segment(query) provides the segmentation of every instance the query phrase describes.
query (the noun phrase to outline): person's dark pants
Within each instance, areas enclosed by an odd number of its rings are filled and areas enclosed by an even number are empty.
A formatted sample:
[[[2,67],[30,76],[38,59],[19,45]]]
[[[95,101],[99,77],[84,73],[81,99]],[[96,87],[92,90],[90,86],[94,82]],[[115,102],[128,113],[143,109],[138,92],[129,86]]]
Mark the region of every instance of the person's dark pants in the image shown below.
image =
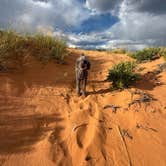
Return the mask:
[[[87,80],[88,72],[86,71],[82,72],[84,73],[80,75],[81,74],[77,74],[80,73],[76,71],[76,90],[78,95],[81,95],[81,90],[82,88],[82,92],[83,96],[86,96],[86,90]]]

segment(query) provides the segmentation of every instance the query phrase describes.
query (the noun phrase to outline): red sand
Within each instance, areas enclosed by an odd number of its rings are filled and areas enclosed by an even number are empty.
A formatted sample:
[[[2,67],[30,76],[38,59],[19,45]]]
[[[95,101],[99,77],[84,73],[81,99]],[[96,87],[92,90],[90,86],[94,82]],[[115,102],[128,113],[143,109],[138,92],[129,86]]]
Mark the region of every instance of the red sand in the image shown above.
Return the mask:
[[[162,72],[156,80],[148,76],[131,88],[121,91],[109,92],[109,83],[103,82],[106,77],[108,70],[112,65],[122,61],[131,59],[124,55],[115,54],[115,55],[104,52],[76,50],[70,50],[70,55],[67,60],[67,64],[63,65],[51,63],[45,66],[34,60],[30,60],[30,63],[20,71],[14,71],[10,73],[0,73],[0,165],[7,166],[53,166],[51,165],[74,166],[105,166],[125,166],[129,165],[140,166],[166,166],[166,109],[166,72]],[[75,59],[82,51],[87,54],[92,63],[92,67],[87,90],[89,95],[85,98],[77,97],[75,93],[74,70]],[[137,89],[150,94],[157,100],[152,101],[148,104],[143,103],[139,104],[134,104],[129,108],[128,104],[133,100],[139,98],[139,95],[134,95],[132,99],[132,93]],[[163,62],[163,59],[139,65],[145,68],[141,73],[144,74],[155,69],[157,65]],[[103,109],[108,105],[115,105],[119,107],[114,114],[111,108]],[[162,83],[158,85],[155,81]]]

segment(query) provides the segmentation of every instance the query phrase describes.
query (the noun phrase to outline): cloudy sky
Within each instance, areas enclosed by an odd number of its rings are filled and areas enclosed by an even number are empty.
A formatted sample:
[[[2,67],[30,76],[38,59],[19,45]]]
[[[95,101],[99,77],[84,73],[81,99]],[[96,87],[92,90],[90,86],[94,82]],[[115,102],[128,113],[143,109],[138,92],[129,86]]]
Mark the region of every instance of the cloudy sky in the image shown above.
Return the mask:
[[[20,32],[40,32],[49,35],[65,37],[70,47],[78,47],[91,49],[100,48],[107,48],[124,47],[128,49],[141,49],[148,46],[166,46],[166,0],[0,0],[0,29],[8,29],[13,28]]]

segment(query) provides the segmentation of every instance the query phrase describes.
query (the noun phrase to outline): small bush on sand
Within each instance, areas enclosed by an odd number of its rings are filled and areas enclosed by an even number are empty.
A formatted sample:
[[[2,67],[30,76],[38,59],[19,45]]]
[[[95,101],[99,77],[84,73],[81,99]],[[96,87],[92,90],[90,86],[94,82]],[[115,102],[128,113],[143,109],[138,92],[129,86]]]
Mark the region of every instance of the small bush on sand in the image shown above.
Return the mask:
[[[0,64],[4,66],[10,61],[12,61],[16,64],[21,65],[23,65],[26,58],[29,55],[36,57],[42,61],[43,62],[47,62],[50,60],[57,60],[58,62],[62,62],[67,54],[67,47],[66,43],[62,40],[47,36],[37,35],[27,35],[23,36],[11,31],[0,31]]]
[[[135,73],[134,70],[136,66],[137,65],[133,62],[124,62],[120,63],[116,65],[115,64],[111,70],[110,68],[107,78],[108,81],[112,82],[112,88],[115,89],[122,89],[127,87],[137,80],[139,78],[139,74]]]
[[[128,52],[126,50],[121,48],[116,48],[118,49],[114,49],[108,52],[111,52],[109,53],[120,54],[126,54]]]
[[[140,51],[136,51],[135,53],[129,54],[129,56],[135,59],[139,62],[148,61],[154,60],[161,57],[162,56],[166,56],[166,50],[162,49],[164,48],[159,48],[160,47],[156,48],[146,48]]]

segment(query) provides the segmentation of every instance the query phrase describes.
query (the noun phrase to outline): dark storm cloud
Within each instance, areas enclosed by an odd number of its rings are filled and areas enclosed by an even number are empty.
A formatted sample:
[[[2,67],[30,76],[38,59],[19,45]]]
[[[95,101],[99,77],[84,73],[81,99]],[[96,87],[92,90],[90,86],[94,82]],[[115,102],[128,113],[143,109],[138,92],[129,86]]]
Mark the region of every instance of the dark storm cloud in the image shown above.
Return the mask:
[[[121,3],[125,1],[126,4],[128,5],[129,9],[138,11],[139,12],[145,12],[155,14],[161,14],[166,13],[166,1],[164,0],[87,0],[86,3],[89,8],[94,10],[102,12],[106,12],[110,11],[110,12],[115,9],[117,10],[117,6],[118,8],[121,4]]]
[[[128,5],[132,5],[134,8],[132,9],[135,9],[140,12],[146,12],[154,14],[162,14],[166,13],[166,1],[164,0],[128,0]]]
[[[92,9],[102,12],[107,12],[113,10],[118,6],[119,6],[119,4],[123,1],[121,0],[87,0],[86,3],[89,8]]]

